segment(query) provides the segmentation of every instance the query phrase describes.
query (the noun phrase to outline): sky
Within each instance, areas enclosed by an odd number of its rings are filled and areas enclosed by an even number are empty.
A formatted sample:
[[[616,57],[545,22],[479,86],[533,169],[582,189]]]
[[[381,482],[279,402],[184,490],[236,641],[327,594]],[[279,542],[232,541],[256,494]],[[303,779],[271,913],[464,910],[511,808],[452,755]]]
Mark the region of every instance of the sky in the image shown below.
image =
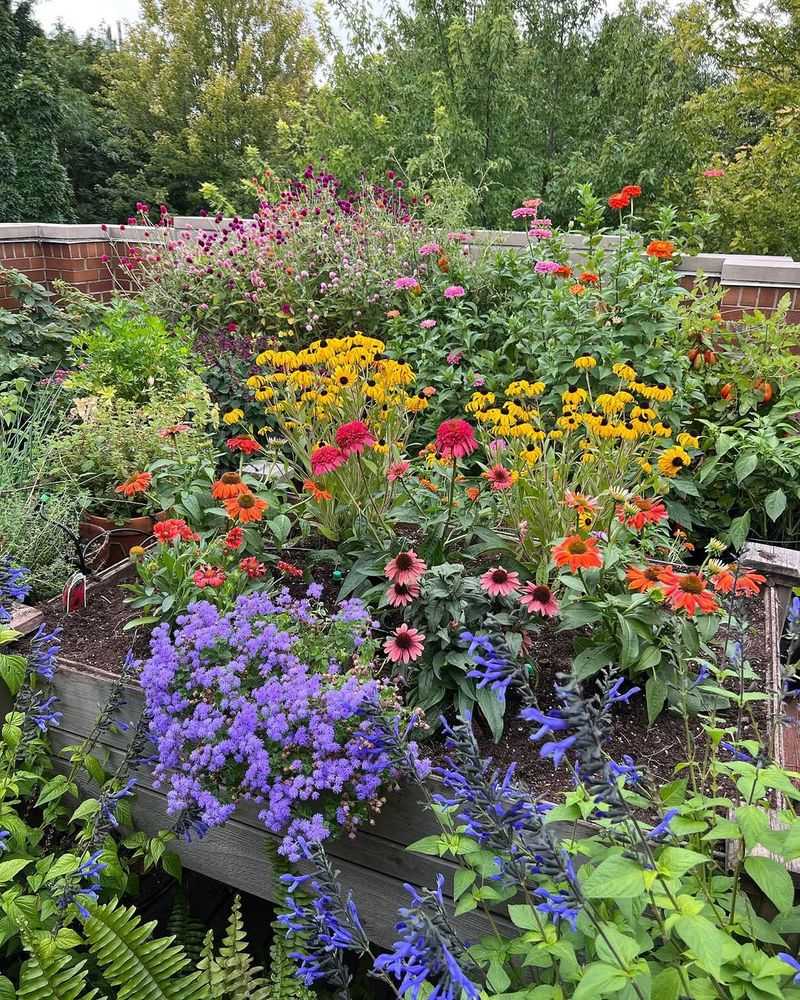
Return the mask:
[[[80,34],[97,27],[104,21],[114,29],[117,21],[134,20],[139,14],[139,0],[37,0],[35,10],[38,20],[47,30],[60,20],[69,28],[73,29]]]

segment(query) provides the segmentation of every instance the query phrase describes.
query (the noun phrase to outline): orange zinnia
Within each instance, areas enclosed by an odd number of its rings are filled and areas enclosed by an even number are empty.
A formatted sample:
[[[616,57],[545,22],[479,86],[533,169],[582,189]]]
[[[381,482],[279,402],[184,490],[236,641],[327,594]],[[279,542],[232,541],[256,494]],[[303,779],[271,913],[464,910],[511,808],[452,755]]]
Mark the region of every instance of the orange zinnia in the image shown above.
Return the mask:
[[[643,593],[652,589],[662,583],[665,571],[663,567],[652,565],[642,567],[630,566],[626,571],[626,577],[629,589]]]
[[[698,610],[706,614],[712,614],[719,609],[713,595],[708,588],[706,579],[697,573],[676,574],[669,570],[664,576],[662,580],[667,599],[674,610],[684,610],[688,616],[694,616]]]
[[[152,475],[147,472],[135,473],[122,483],[115,488],[115,492],[123,495],[127,497],[131,497],[148,489],[152,480]]]
[[[236,472],[226,472],[212,486],[211,492],[213,499],[224,500],[251,492]]]
[[[676,250],[674,244],[668,241],[658,240],[652,240],[646,248],[646,253],[651,256],[661,259],[670,259]]]
[[[327,501],[332,499],[332,493],[319,487],[313,480],[309,479],[303,483],[303,489],[311,494],[312,498],[316,501]]]
[[[266,501],[255,496],[249,492],[225,500],[224,504],[229,517],[244,522],[259,522],[268,506]]]
[[[563,566],[568,565],[571,572],[575,572],[580,568],[590,569],[602,567],[602,555],[598,549],[596,540],[591,537],[584,537],[579,534],[574,534],[566,537],[551,553],[557,566]]]

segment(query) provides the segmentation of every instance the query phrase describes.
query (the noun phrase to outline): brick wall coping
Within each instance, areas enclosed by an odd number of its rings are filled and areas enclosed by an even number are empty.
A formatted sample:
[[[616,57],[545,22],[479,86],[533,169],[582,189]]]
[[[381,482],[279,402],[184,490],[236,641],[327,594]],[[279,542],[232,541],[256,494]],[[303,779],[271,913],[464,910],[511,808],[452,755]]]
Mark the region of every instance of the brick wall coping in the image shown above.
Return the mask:
[[[787,256],[768,256],[722,253],[703,253],[682,258],[678,267],[680,273],[690,275],[701,273],[719,281],[721,285],[787,288],[800,288],[800,263]],[[122,241],[128,243],[146,243],[162,241],[165,232],[162,228],[155,231],[151,227],[109,225],[103,231],[99,224],[79,224],[0,223],[0,244],[10,242],[73,243]],[[474,250],[491,248],[524,250],[529,245],[525,232],[510,231],[473,230],[471,234],[471,246]],[[178,217],[174,219],[174,231],[215,229],[218,225],[212,217]],[[572,256],[578,259],[585,244],[582,235],[568,233],[566,238]],[[618,239],[612,235],[602,238],[604,248],[613,249]]]

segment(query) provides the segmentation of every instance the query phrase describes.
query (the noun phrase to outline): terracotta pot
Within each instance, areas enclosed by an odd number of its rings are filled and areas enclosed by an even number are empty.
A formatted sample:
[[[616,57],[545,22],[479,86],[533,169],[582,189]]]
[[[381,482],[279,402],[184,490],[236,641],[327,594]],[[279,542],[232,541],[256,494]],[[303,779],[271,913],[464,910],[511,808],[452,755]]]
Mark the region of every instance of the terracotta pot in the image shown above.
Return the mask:
[[[84,556],[87,565],[93,572],[99,572],[108,565],[111,553],[111,546],[106,529],[97,523],[83,519],[80,523],[78,529],[81,540],[85,543]]]
[[[82,515],[81,523],[94,526],[108,533],[108,541],[110,549],[110,558],[112,562],[117,562],[128,557],[131,548],[135,545],[142,545],[152,533],[154,518],[147,516],[129,518],[118,527],[112,519],[86,512]]]

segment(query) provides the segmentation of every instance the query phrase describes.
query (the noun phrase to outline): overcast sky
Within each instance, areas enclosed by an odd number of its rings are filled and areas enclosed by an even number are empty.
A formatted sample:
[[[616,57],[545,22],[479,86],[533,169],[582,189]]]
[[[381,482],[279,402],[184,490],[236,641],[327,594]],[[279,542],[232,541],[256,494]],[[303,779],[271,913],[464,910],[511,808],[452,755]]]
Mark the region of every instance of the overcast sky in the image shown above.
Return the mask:
[[[139,0],[37,0],[35,7],[36,14],[41,24],[46,28],[50,28],[60,20],[68,27],[82,33],[97,27],[104,21],[114,28],[117,21],[134,20],[139,13]]]

